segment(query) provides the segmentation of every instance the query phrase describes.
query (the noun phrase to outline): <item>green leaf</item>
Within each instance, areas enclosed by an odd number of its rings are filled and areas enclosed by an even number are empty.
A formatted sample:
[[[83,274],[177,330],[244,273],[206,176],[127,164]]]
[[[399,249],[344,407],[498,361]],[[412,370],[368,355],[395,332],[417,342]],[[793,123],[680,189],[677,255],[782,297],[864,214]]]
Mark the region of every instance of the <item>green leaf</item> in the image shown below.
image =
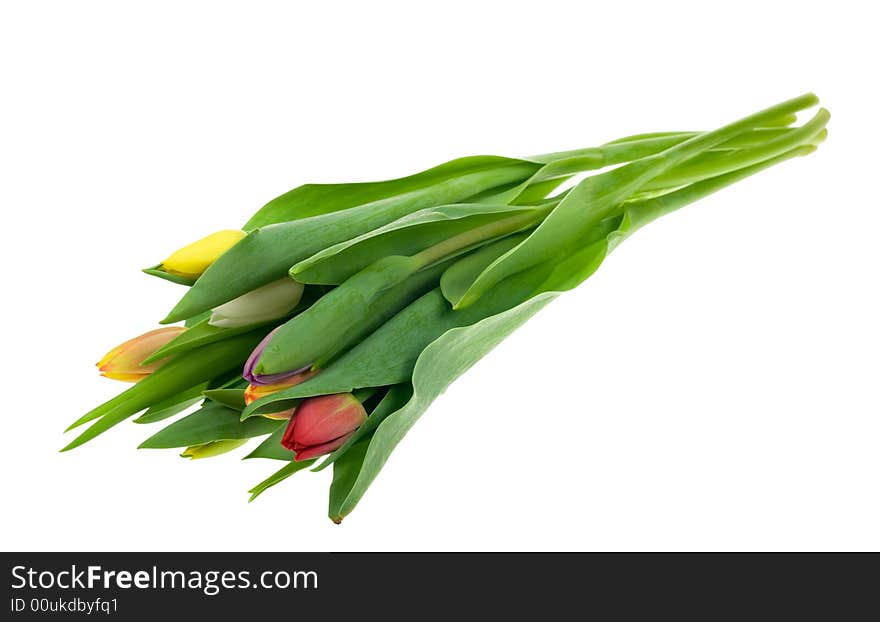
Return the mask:
[[[161,268],[162,264],[157,264],[157,265],[141,270],[146,274],[160,278],[181,285],[190,286],[196,281],[193,278],[176,275],[166,272]]]
[[[394,256],[385,257],[364,269],[327,294],[307,310],[282,325],[268,343],[255,367],[257,374],[274,374],[307,367],[323,368],[330,360],[360,341],[414,300],[437,285],[445,263],[419,271],[419,263],[411,257]]]
[[[133,420],[134,423],[143,424],[153,423],[166,419],[179,413],[194,405],[203,399],[201,392],[207,388],[209,383],[205,382],[160,401],[152,405],[140,416]]]
[[[333,476],[329,492],[329,502],[328,515],[334,523],[340,524],[344,516],[343,506],[357,480],[362,468],[370,442],[370,438],[365,438],[352,445],[348,451],[333,464]]]
[[[391,199],[395,200],[405,196],[407,201],[426,202],[427,205],[450,202],[439,197],[451,191],[462,199],[475,193],[465,188],[466,195],[449,187],[458,184],[461,177],[512,164],[519,164],[525,161],[493,156],[472,156],[453,160],[410,176],[385,181],[335,184],[307,184],[290,191],[272,200],[262,208],[245,224],[244,229],[248,231],[268,225],[327,214],[367,204],[373,204]]]
[[[466,310],[453,311],[438,287],[412,303],[355,346],[313,377],[301,384],[265,397],[249,405],[242,413],[243,418],[293,407],[303,397],[345,392],[358,388],[384,386],[408,381],[418,356],[426,346],[449,329],[468,325],[512,307],[528,298],[546,278],[552,268],[549,263],[510,277],[494,294],[483,298]]]
[[[456,176],[443,179],[420,192],[411,192],[341,210],[292,221],[267,225],[254,230],[217,259],[197,280],[162,323],[175,322],[212,308],[286,275],[291,266],[327,247],[370,231],[425,207],[457,202],[486,189],[527,178],[539,168],[540,164],[514,159],[485,156],[469,159],[467,172],[459,171]]]
[[[222,328],[208,325],[209,318],[205,318],[182,332],[173,339],[154,352],[141,363],[146,364],[163,359],[169,356],[192,350],[199,347],[253,331],[261,326],[257,325],[233,328]],[[268,333],[268,327],[265,332]]]
[[[248,501],[252,501],[268,489],[286,479],[297,472],[308,468],[315,462],[315,458],[298,462],[292,461],[283,467],[268,478],[257,485],[248,491],[251,495]]]
[[[669,171],[654,178],[642,187],[645,191],[682,186],[750,166],[775,157],[804,144],[814,144],[823,140],[828,133],[823,129],[831,116],[826,109],[820,109],[812,119],[799,128],[787,130],[753,148],[724,152],[708,153],[701,157],[693,159]]]
[[[190,328],[202,322],[207,320],[212,315],[212,310],[209,309],[199,314],[197,314],[188,318],[184,321],[184,325],[186,328]]]
[[[538,294],[519,305],[470,325],[449,330],[427,346],[418,358],[412,374],[412,397],[400,410],[365,423],[363,435],[373,434],[353,484],[345,486],[348,491],[344,499],[335,499],[330,516],[337,522],[353,510],[379,472],[398,443],[433,401],[457,378],[517,328],[564,291],[575,287],[594,272],[610,251],[640,227],[662,216],[782,161],[809,153],[814,148],[809,145],[794,149],[771,160],[698,183],[661,197],[626,204],[617,228],[605,234],[604,238],[592,243],[566,259],[564,264],[552,263],[556,267],[537,276],[541,281]],[[346,445],[330,456],[340,460],[345,457]]]
[[[290,274],[298,281],[308,283],[339,284],[382,258],[395,255],[408,256],[441,243],[460,234],[505,220],[514,215],[535,214],[535,222],[543,215],[549,212],[549,208],[526,206],[475,204],[470,203],[439,206],[420,210],[396,220],[384,226],[327,248],[298,263],[290,269]]]
[[[440,283],[443,295],[451,304],[456,305],[467,290],[478,276],[495,260],[519,244],[526,238],[528,234],[520,234],[508,237],[479,249],[459,259],[447,268],[443,273]]]
[[[745,132],[761,126],[765,121],[796,112],[813,105],[818,101],[814,95],[808,94],[775,106],[708,133],[698,135],[657,154],[640,159],[607,172],[586,178],[575,187],[528,238],[493,262],[474,282],[457,304],[465,308],[508,276],[534,265],[550,260],[562,251],[572,251],[595,224],[608,216],[618,205],[643,188],[653,179],[670,171],[678,165]]]
[[[287,449],[281,443],[288,422],[285,421],[270,435],[259,444],[250,454],[246,455],[243,459],[259,458],[292,461],[294,457],[293,451]]]
[[[68,430],[93,420],[98,420],[61,450],[66,451],[79,446],[133,415],[155,403],[217,377],[242,365],[250,353],[263,337],[263,332],[252,332],[219,342],[206,345],[174,358],[154,372],[119,395],[87,413],[71,425]]]
[[[212,389],[204,391],[205,398],[240,412],[245,408],[244,388],[221,388],[219,389]]]
[[[214,402],[207,402],[201,409],[169,425],[146,440],[138,447],[151,449],[185,447],[223,440],[245,439],[270,434],[285,422],[260,417],[241,421],[238,411],[226,407]]]
[[[405,406],[386,417],[377,427],[367,449],[362,465],[344,497],[335,499],[331,511],[333,519],[337,522],[350,513],[385,463],[392,450],[436,397],[456,378],[469,368],[503,339],[553,299],[557,294],[540,294],[510,310],[487,318],[473,325],[452,329],[430,344],[420,356],[413,372],[413,396]],[[337,462],[345,458],[345,453]]]

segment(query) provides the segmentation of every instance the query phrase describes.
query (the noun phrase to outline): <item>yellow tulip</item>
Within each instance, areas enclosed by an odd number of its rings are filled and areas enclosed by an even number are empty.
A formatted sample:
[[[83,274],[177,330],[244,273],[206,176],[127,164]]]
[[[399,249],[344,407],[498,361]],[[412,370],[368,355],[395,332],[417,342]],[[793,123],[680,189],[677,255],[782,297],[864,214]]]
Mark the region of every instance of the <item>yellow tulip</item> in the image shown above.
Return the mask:
[[[136,382],[144,378],[164,364],[164,360],[156,361],[146,365],[139,364],[146,358],[186,330],[185,327],[174,326],[153,330],[125,342],[112,349],[96,364],[102,375],[108,378],[129,382]]]
[[[247,235],[242,230],[221,230],[188,245],[172,253],[161,265],[162,269],[170,274],[191,278],[197,278],[215,261],[226,251]]]

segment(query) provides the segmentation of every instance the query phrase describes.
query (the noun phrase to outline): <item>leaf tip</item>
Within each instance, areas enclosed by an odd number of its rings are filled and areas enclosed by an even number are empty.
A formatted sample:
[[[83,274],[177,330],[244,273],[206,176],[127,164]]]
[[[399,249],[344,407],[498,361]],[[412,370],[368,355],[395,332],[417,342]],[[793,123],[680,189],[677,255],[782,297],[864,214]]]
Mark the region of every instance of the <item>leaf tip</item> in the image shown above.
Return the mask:
[[[58,451],[61,453],[69,451],[75,448],[80,444],[82,444],[77,442],[78,439],[74,439],[74,441],[72,441],[64,447]]]

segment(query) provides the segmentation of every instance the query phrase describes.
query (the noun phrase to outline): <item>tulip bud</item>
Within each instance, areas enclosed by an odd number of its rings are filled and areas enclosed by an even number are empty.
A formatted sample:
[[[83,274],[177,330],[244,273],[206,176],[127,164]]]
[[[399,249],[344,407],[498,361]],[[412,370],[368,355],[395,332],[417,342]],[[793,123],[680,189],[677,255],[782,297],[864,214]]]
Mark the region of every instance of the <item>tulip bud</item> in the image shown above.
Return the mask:
[[[253,385],[273,385],[295,376],[309,369],[309,366],[287,372],[272,374],[255,374],[254,369],[260,357],[267,346],[280,327],[277,327],[270,332],[257,346],[249,356],[243,368],[243,378]]]
[[[233,328],[257,324],[284,317],[294,309],[302,297],[304,286],[290,278],[285,277],[247,293],[214,309],[208,323],[212,326],[227,328]]]
[[[317,372],[306,371],[290,377],[276,384],[265,385],[251,384],[245,389],[244,394],[245,405],[248,405],[263,397],[270,395],[282,390],[298,385],[314,376]],[[284,420],[290,419],[294,412],[295,408],[291,408],[286,410],[272,413],[266,413],[261,415],[269,419]]]
[[[183,327],[164,327],[143,334],[133,339],[127,341],[112,349],[96,364],[102,375],[108,378],[129,382],[137,382],[159,368],[167,359],[155,361],[145,366],[139,363],[187,329]]]
[[[212,457],[226,453],[235,449],[246,443],[248,439],[232,439],[230,440],[219,440],[189,447],[185,449],[181,456],[182,457],[193,459],[199,459]]]
[[[295,416],[290,420],[281,442],[284,447],[295,452],[295,460],[300,461],[316,457],[333,451],[341,446],[368,418],[361,403],[351,393],[343,393],[313,397],[302,402],[296,410]]]
[[[238,230],[221,230],[188,245],[174,252],[165,260],[161,264],[162,269],[171,274],[191,278],[197,278],[221,255],[244,237],[246,232]]]

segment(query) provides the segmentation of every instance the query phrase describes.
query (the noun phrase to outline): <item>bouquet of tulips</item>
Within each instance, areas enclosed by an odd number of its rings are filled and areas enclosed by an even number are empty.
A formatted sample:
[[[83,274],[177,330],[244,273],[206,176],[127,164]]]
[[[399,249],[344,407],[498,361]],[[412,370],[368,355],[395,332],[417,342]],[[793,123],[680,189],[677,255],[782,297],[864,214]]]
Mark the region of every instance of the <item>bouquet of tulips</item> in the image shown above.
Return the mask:
[[[829,113],[823,109],[797,127],[795,114],[819,103],[808,93],[709,132],[663,132],[630,136],[590,148],[523,158],[482,156],[457,159],[408,177],[380,182],[301,186],[265,204],[240,230],[219,231],[177,251],[145,273],[186,286],[185,293],[161,324],[183,323],[152,330],[113,349],[97,364],[105,376],[135,384],[76,420],[69,429],[91,424],[63,449],[76,448],[134,415],[138,424],[156,423],[193,409],[143,441],[143,448],[181,448],[184,458],[205,458],[225,453],[259,437],[263,439],[244,457],[281,461],[281,468],[251,490],[252,498],[301,470],[333,468],[328,515],[337,523],[352,511],[404,435],[443,389],[556,296],[586,280],[621,241],[652,220],[783,161],[812,152],[825,137]]]

